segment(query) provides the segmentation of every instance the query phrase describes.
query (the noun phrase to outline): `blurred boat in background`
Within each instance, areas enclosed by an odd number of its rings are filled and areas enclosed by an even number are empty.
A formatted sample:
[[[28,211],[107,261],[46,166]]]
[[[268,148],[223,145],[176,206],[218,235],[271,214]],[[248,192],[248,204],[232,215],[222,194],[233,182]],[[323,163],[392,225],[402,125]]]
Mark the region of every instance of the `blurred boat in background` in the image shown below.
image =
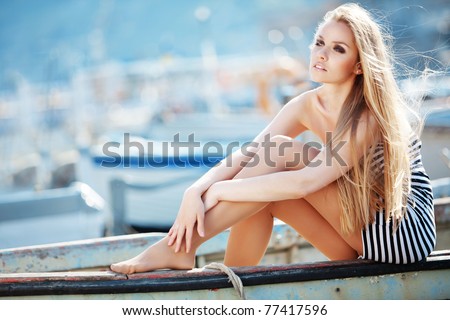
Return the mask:
[[[65,82],[32,83],[18,73],[12,77],[11,83],[14,90],[0,95],[0,193],[6,200],[15,193],[22,194],[24,200],[48,192],[59,190],[73,191],[71,185],[80,182],[86,184],[106,202],[99,210],[99,230],[107,235],[152,231],[167,231],[174,220],[185,189],[227,154],[253,139],[289,99],[314,86],[308,79],[308,64],[305,52],[310,40],[302,33],[312,28],[312,24],[298,26],[287,20],[277,18],[262,30],[269,46],[266,50],[250,54],[218,54],[214,43],[205,33],[199,42],[198,55],[186,57],[165,52],[154,59],[147,58],[123,62],[102,56],[104,19],[103,15],[113,14],[107,4],[99,7],[98,21],[92,34],[92,48],[99,56],[89,64],[72,66]],[[404,85],[405,90],[423,89],[431,113],[423,131],[423,161],[432,179],[449,176],[448,161],[449,121],[444,113],[449,109],[449,87],[448,78],[431,77],[427,83],[412,81]],[[49,234],[61,234],[65,226],[77,227],[80,239],[92,236],[83,233],[84,224],[69,219],[41,228],[39,223],[34,223],[36,229],[45,229],[49,238],[33,239],[31,232],[27,232],[28,240],[37,244],[58,241]],[[202,7],[192,17],[204,29],[211,12]],[[51,211],[51,202],[40,202],[36,207],[36,212]],[[57,55],[54,60],[49,61],[49,72],[60,63],[65,55]],[[164,150],[164,144],[176,143],[177,138],[182,146],[179,151],[172,149]],[[309,8],[311,18],[322,13],[319,5],[316,9]],[[317,141],[313,135],[305,135],[300,138],[306,141]],[[194,148],[186,151],[186,141],[189,145],[192,133]],[[21,219],[13,223],[30,224],[32,220]],[[33,216],[32,212],[21,211],[21,215]],[[23,245],[22,241],[13,244],[12,239],[8,246]],[[443,113],[434,113],[438,107],[444,109]],[[153,165],[148,163],[149,158],[155,160]],[[292,1],[290,6],[299,6]],[[154,148],[149,151],[149,142]]]
[[[0,248],[7,248],[74,240],[103,237],[106,232],[106,219],[103,209],[105,204],[103,199],[88,185],[78,182],[64,188],[59,188],[37,191],[24,191],[0,195]]]
[[[151,128],[151,139],[123,136],[115,140],[117,148],[111,148],[105,153],[105,144],[90,149],[90,162],[85,161],[80,177],[101,194],[110,205],[111,213],[115,222],[113,234],[121,234],[126,231],[116,222],[120,220],[138,231],[167,231],[175,219],[185,189],[208,170],[229,154],[251,141],[268,123],[269,118],[264,114],[256,112],[222,114],[214,113],[175,115],[167,122],[154,124]]]
[[[75,74],[69,87],[48,90],[31,85],[25,81],[21,82],[17,95],[0,101],[1,129],[0,133],[1,159],[4,164],[0,169],[0,193],[7,199],[15,193],[28,194],[22,200],[56,189],[70,188],[71,183],[81,182],[93,189],[106,203],[101,209],[102,225],[106,226],[105,235],[154,230],[166,231],[176,215],[183,191],[195,180],[230,152],[250,141],[264,128],[280,104],[268,85],[259,86],[261,79],[273,81],[274,86],[287,77],[292,90],[297,80],[292,80],[293,72],[288,76],[281,71],[300,66],[287,57],[283,63],[263,57],[257,58],[223,57],[220,67],[205,63],[205,58],[159,62],[137,62],[126,65],[106,64],[92,69],[80,70]],[[33,243],[40,244],[58,241],[51,233],[62,235],[65,226],[78,227],[80,240],[94,235],[83,234],[84,224],[67,219],[52,225],[34,222],[35,228],[45,230],[50,237],[34,237],[32,232],[27,233],[28,240],[14,242],[13,238],[0,244],[1,248]],[[174,143],[176,135],[181,144],[189,141],[191,133],[194,144],[201,144],[192,151],[182,147],[174,163],[174,153],[157,147],[153,150],[146,149],[150,141],[154,146]],[[168,165],[153,167],[149,165],[139,166],[140,156],[169,160]],[[151,185],[151,189],[141,189],[130,192],[120,187],[128,184],[116,182],[120,180]],[[117,229],[117,209],[122,207],[123,219],[132,229]],[[52,202],[39,202],[37,210],[45,212]],[[14,223],[28,225],[32,222],[20,219]],[[131,156],[126,157],[122,151],[129,146]],[[264,108],[257,108],[257,101],[263,101]],[[132,146],[141,142],[143,154],[139,148]],[[105,154],[104,150],[109,144],[111,153]],[[29,214],[31,220],[34,213],[22,211],[23,215]],[[200,160],[194,166],[191,160]],[[126,146],[125,136],[130,138]],[[68,239],[60,236],[61,242]]]
[[[246,102],[255,85],[253,75],[250,82],[243,85],[248,88],[236,96],[230,95],[213,98],[216,108],[210,108],[206,98],[200,99],[198,93],[202,86],[194,87],[189,100],[185,94],[178,100],[173,97],[167,100],[162,99],[163,93],[146,93],[145,103],[153,102],[154,109],[137,107],[132,104],[135,98],[130,99],[130,105],[120,108],[119,114],[111,110],[101,112],[95,111],[92,117],[88,117],[87,102],[82,99],[86,92],[80,84],[74,86],[78,91],[73,92],[81,104],[80,110],[51,112],[47,111],[43,117],[5,118],[1,141],[8,153],[2,153],[5,164],[2,170],[2,189],[5,197],[19,191],[33,192],[58,188],[65,188],[78,181],[86,184],[96,192],[106,203],[101,209],[105,235],[116,235],[139,232],[167,231],[174,220],[184,191],[188,186],[229,153],[249,142],[268,124],[274,113],[254,106],[256,101],[267,99],[267,91],[259,92]],[[450,120],[449,98],[445,96],[429,96],[424,105],[427,115],[421,138],[423,142],[423,162],[431,178],[436,179],[450,176],[449,162]],[[155,91],[159,82],[168,80],[159,72],[159,78],[154,76],[153,71],[139,75],[135,70],[129,74],[115,67],[107,74],[113,78],[118,77],[122,81],[114,81],[106,77],[101,79],[106,83],[122,82],[126,79],[153,79],[149,86]],[[174,68],[169,72],[172,85],[184,85],[204,72],[199,62],[197,71],[181,69],[179,75]],[[53,97],[51,101],[60,101],[55,106],[62,110],[63,102],[70,100],[67,95],[61,93],[59,98]],[[87,84],[97,78],[97,73],[80,76]],[[294,96],[306,88],[303,81],[296,90],[285,91]],[[61,221],[61,226],[45,227],[58,235],[64,227]],[[228,72],[238,74],[252,74],[253,68]],[[35,239],[35,244],[53,242],[58,239]],[[306,141],[315,141],[315,136],[301,136]],[[242,102],[232,106],[224,102],[233,100]],[[180,147],[177,152],[171,145],[180,141]],[[24,243],[11,241],[8,246],[18,246]],[[38,139],[38,143],[31,147],[33,136]],[[66,225],[75,226],[74,221],[67,220]],[[84,229],[83,224],[78,223],[80,232]],[[281,100],[287,100],[291,96],[285,95]],[[80,240],[87,236],[80,233]],[[26,233],[30,239],[33,233]],[[69,127],[70,119],[75,120]],[[242,68],[242,62],[236,65]],[[0,246],[5,248],[6,242]],[[133,126],[133,119],[137,120]]]

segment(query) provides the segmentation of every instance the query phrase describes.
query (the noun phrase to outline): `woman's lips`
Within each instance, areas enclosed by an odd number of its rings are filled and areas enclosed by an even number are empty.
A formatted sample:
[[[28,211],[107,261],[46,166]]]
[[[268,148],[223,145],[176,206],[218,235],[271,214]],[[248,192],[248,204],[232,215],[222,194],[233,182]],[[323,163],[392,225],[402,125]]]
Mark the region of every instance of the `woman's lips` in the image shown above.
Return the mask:
[[[315,64],[314,67],[316,70],[324,71],[328,71],[326,69],[323,65],[319,64]]]

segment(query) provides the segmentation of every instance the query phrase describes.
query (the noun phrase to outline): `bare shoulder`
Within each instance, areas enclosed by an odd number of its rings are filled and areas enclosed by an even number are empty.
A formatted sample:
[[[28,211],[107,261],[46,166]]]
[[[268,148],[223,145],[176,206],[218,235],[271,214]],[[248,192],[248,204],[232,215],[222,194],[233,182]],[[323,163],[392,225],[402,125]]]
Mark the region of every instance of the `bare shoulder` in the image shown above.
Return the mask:
[[[304,92],[296,96],[287,103],[284,108],[294,113],[300,117],[300,119],[304,119],[309,116],[314,109],[312,107],[314,104],[315,99],[317,99],[317,92],[313,89]]]
[[[304,108],[306,108],[311,105],[315,98],[316,100],[317,98],[317,89],[313,89],[306,91],[293,98],[288,104],[291,103],[295,104],[299,107]]]
[[[308,120],[311,108],[310,109],[312,97],[310,90],[296,96],[289,101],[278,113],[271,122],[259,136],[269,133],[273,135],[286,135],[291,137],[295,137],[309,128],[307,124],[311,121]]]

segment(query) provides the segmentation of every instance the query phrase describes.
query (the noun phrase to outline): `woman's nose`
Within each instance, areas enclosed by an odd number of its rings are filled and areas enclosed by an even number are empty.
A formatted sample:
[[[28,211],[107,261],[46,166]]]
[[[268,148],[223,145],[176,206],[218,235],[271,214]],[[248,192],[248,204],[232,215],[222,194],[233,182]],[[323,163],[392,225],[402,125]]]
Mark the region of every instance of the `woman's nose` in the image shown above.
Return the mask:
[[[326,48],[324,47],[320,48],[320,49],[317,54],[318,54],[318,58],[321,60],[326,61],[328,60],[328,53]]]

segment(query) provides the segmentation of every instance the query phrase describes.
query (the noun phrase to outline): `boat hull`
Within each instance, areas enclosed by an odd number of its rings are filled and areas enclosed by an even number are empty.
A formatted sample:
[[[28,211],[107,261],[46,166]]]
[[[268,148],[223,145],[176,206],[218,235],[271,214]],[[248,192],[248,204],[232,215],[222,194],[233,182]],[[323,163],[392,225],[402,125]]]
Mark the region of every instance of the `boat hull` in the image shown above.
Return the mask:
[[[395,265],[375,263],[367,260],[357,260],[266,266],[231,268],[241,280],[247,299],[295,300],[346,299],[450,299],[450,251],[434,252],[426,261],[407,265]],[[228,276],[218,271],[203,268],[186,271],[159,271],[125,276],[110,271],[37,273],[0,275],[0,295],[2,299],[144,299],[170,300],[193,299],[197,300],[212,299],[239,299],[239,295],[230,282]]]

